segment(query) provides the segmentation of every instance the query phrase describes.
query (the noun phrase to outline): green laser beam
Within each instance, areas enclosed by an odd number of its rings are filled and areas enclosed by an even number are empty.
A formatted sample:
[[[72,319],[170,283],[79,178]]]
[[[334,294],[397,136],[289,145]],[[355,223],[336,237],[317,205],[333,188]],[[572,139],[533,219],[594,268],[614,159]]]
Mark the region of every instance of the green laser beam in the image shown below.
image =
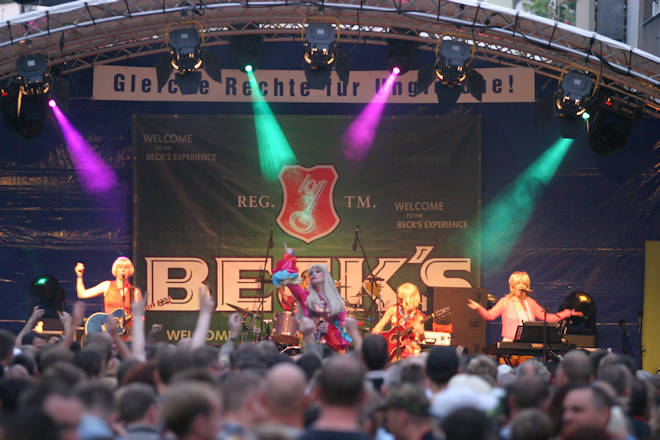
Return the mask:
[[[254,117],[256,131],[261,172],[264,178],[268,180],[276,180],[282,167],[288,164],[296,163],[297,160],[269,105],[261,93],[254,73],[251,70],[247,72],[250,84]]]
[[[511,183],[505,187],[483,211],[482,243],[483,265],[491,269],[496,269],[505,263],[517,239],[524,229],[534,210],[538,200],[556,172],[572,143],[573,139],[560,138]]]

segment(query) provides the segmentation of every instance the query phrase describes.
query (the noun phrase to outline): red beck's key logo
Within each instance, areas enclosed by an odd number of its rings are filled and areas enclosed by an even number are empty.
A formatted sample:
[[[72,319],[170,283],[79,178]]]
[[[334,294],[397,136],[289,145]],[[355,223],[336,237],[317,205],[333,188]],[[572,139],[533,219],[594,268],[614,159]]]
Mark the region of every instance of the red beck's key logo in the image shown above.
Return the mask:
[[[283,189],[283,203],[282,208],[276,220],[281,229],[288,234],[305,242],[309,243],[330,234],[340,224],[340,219],[335,210],[333,200],[334,188],[339,176],[333,165],[318,165],[308,168],[297,165],[284,166],[278,176]]]

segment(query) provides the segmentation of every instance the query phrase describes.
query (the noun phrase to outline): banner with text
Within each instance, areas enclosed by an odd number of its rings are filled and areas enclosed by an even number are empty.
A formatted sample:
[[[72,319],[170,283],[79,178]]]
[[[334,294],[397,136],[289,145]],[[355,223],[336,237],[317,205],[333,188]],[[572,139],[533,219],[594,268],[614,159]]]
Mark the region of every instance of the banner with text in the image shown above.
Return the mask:
[[[279,116],[278,122],[297,160],[282,168],[274,181],[262,176],[254,117],[240,116],[205,116],[135,115],[133,120],[134,170],[134,229],[137,284],[149,291],[149,303],[170,296],[173,302],[155,308],[148,316],[148,323],[161,323],[166,327],[162,337],[171,342],[191,335],[199,308],[198,285],[208,283],[219,312],[230,312],[239,309],[264,311],[267,317],[282,310],[272,284],[261,283],[260,275],[264,268],[268,279],[285,245],[295,248],[300,272],[316,262],[329,266],[351,313],[371,326],[363,311],[374,303],[381,308],[395,302],[395,290],[402,282],[413,281],[424,295],[424,310],[427,304],[426,293],[433,287],[479,287],[480,271],[479,248],[481,180],[481,121],[479,116],[385,116],[380,122],[374,142],[365,159],[359,163],[346,157],[341,137],[355,118],[348,116]],[[220,344],[227,338],[226,323],[228,313],[215,313],[207,341]],[[377,290],[362,287],[370,272],[380,279]],[[275,248],[267,250],[270,233]],[[361,245],[352,246],[357,234]]]
[[[239,70],[222,70],[222,83],[214,82],[203,72],[199,88],[195,94],[182,95],[172,77],[159,93],[157,85],[155,68],[104,65],[94,66],[93,99],[99,100],[216,102],[250,102],[252,94],[247,75]],[[352,71],[347,85],[337,80],[336,73],[332,73],[328,86],[321,90],[309,89],[303,70],[257,70],[255,74],[260,90],[268,102],[368,103],[386,80],[390,73],[383,71]],[[534,69],[519,67],[511,68],[488,68],[476,69],[484,76],[482,103],[535,102]],[[425,103],[438,103],[433,84],[425,92],[415,96],[417,71],[411,71],[397,78],[387,102],[416,104]],[[465,89],[458,99],[458,103],[477,103]]]

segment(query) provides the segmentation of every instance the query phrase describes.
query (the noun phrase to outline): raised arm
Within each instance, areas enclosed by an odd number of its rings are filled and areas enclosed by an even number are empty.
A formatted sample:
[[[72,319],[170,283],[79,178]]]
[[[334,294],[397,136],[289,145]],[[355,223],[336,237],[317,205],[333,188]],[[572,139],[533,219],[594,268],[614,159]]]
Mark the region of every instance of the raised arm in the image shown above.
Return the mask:
[[[143,300],[135,301],[132,302],[131,307],[132,316],[131,337],[132,342],[131,345],[131,356],[142,362],[146,361],[145,342],[144,320],[145,304]]]
[[[20,347],[22,344],[22,340],[25,334],[29,333],[34,327],[37,321],[43,316],[45,311],[37,306],[34,306],[31,316],[29,317],[24,326],[21,330],[17,336],[15,340],[15,347]]]
[[[103,294],[107,291],[110,285],[110,281],[104,281],[100,283],[93,287],[86,289],[84,285],[83,276],[85,268],[84,263],[78,262],[74,269],[77,277],[76,286],[77,294],[78,298],[84,299],[89,298],[95,297]]]
[[[211,317],[215,307],[215,303],[210,294],[209,287],[202,283],[198,289],[198,293],[200,300],[200,310],[191,343],[191,349],[204,345],[210,326]]]
[[[502,314],[507,304],[508,299],[505,297],[499,300],[491,309],[487,310],[477,302],[471,299],[468,300],[468,307],[473,310],[477,311],[481,317],[485,319],[490,321],[495,319]]]
[[[572,309],[565,309],[557,313],[544,313],[544,308],[537,303],[536,301],[532,300],[531,301],[527,300],[531,303],[531,306],[535,319],[541,321],[546,320],[546,322],[557,322],[561,320],[566,319],[573,316],[582,316],[583,314]]]

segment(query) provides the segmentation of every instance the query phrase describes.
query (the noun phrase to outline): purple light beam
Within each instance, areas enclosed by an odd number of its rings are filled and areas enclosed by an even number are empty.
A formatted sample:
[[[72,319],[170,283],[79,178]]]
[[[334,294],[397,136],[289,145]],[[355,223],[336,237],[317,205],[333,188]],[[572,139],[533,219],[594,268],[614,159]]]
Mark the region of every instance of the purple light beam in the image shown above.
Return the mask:
[[[59,108],[53,100],[53,105],[49,103],[54,113],[63,134],[70,156],[82,185],[85,191],[92,194],[101,194],[109,191],[116,187],[118,182],[116,175],[112,169],[107,165],[103,161],[91,147],[81,134],[76,130]]]
[[[395,80],[399,72],[399,68],[395,68],[373,98],[360,114],[356,120],[352,123],[342,137],[342,141],[345,147],[344,152],[344,156],[349,159],[361,162],[365,159],[373,142],[378,125],[384,108],[393,86]]]

